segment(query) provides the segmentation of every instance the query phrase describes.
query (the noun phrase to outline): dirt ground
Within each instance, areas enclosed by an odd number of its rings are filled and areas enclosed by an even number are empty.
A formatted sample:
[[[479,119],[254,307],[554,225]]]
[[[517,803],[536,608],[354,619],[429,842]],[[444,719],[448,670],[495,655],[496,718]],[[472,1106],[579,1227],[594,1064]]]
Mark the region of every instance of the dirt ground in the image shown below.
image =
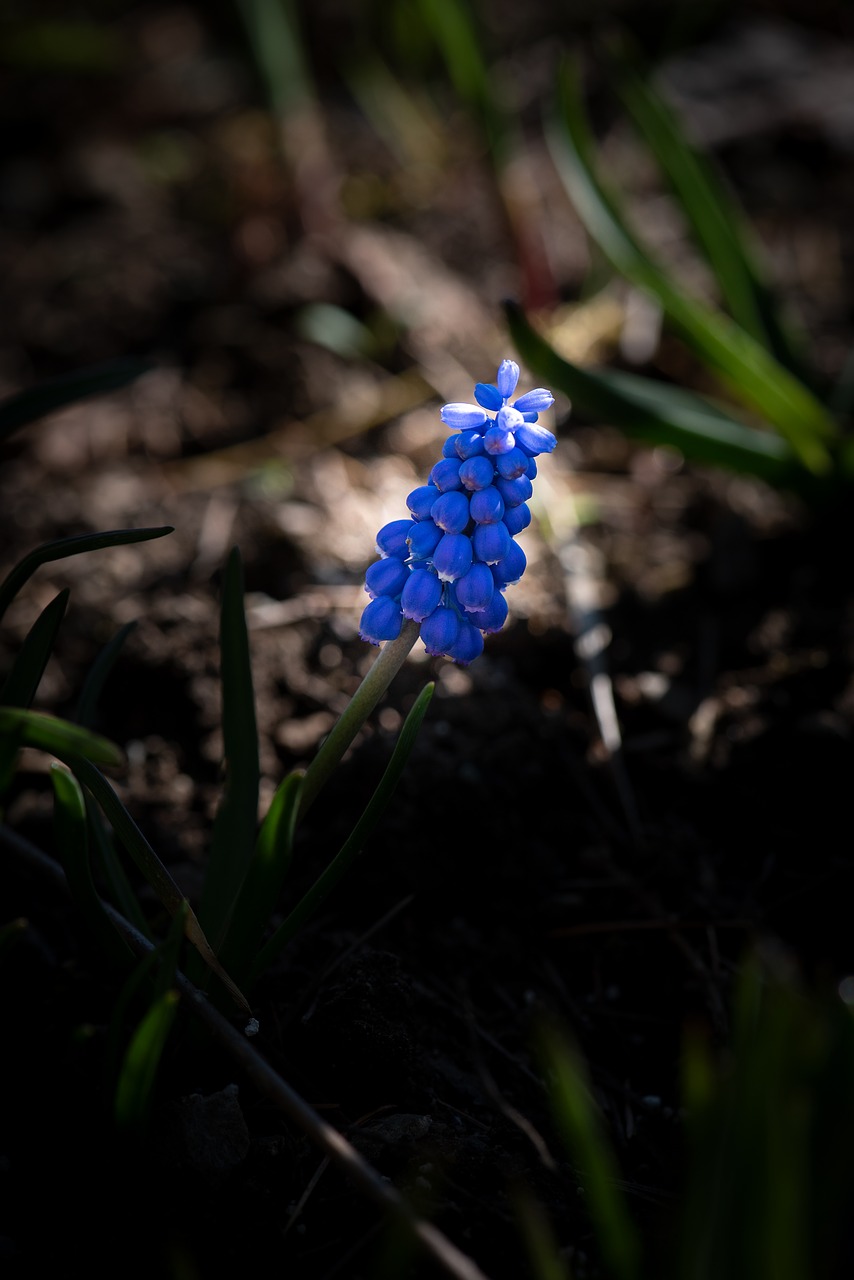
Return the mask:
[[[468,670],[416,651],[302,829],[284,911],[341,845],[388,759],[400,723],[428,678],[438,689],[397,794],[356,869],[258,988],[259,1047],[289,1082],[496,1279],[529,1275],[512,1197],[524,1185],[544,1204],[576,1279],[598,1274],[591,1229],[544,1093],[532,1035],[545,1011],[562,1018],[582,1048],[611,1131],[629,1200],[655,1251],[663,1246],[682,1175],[679,1056],[686,1025],[726,1040],[732,973],[753,940],[784,948],[807,979],[831,989],[854,970],[848,788],[853,771],[851,503],[809,511],[794,497],[629,444],[557,399],[558,452],[540,465],[538,520],[522,537],[530,569],[510,595],[511,621]],[[0,647],[4,669],[40,608],[67,585],[71,603],[36,705],[70,715],[85,671],[119,626],[137,621],[105,693],[96,727],[128,753],[115,785],[189,897],[197,895],[221,777],[217,618],[220,569],[235,543],[244,557],[265,803],[286,771],[309,760],[376,654],[356,634],[374,535],[440,455],[442,402],[467,399],[509,351],[500,298],[525,297],[566,351],[704,384],[675,341],[658,333],[639,367],[630,324],[638,299],[601,273],[549,161],[538,119],[561,39],[535,4],[524,22],[500,6],[494,21],[502,68],[516,88],[522,136],[510,169],[523,210],[513,225],[474,127],[447,90],[413,86],[409,117],[357,94],[341,69],[349,25],[327,4],[334,38],[321,61],[321,18],[307,23],[319,94],[311,108],[275,123],[229,8],[145,3],[110,8],[100,70],[38,65],[3,35],[0,393],[92,363],[142,355],[151,368],[130,387],[54,414],[11,438],[1,453],[0,532],[4,571],[38,542],[89,530],[173,524],[170,537],[43,567],[8,613]],[[4,964],[5,1047],[0,1148],[0,1230],[10,1274],[253,1275],[270,1260],[288,1277],[432,1276],[432,1264],[389,1249],[378,1214],[195,1033],[182,1023],[165,1065],[146,1150],[127,1150],[110,1135],[105,1078],[111,1016],[119,985],[65,900],[10,858],[3,866],[3,919],[30,923]],[[841,376],[852,342],[854,25],[840,10],[753,6],[670,51],[661,65],[698,138],[712,148],[752,217],[775,279],[827,379]],[[624,748],[616,757],[603,748],[567,599],[568,511],[584,518],[576,545],[585,584],[601,613]],[[681,231],[590,62],[605,155],[645,231],[690,274]],[[4,819],[43,850],[55,851],[47,763],[27,753]]]

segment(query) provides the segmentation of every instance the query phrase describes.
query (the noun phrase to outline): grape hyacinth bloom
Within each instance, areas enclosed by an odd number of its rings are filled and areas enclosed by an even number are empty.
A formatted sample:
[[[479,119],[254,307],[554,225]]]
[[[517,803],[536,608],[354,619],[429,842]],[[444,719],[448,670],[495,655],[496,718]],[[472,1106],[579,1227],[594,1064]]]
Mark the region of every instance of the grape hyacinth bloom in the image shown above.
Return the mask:
[[[541,387],[512,400],[519,380],[519,365],[506,358],[499,367],[495,384],[476,384],[474,404],[454,403],[443,406],[440,418],[453,430],[427,480],[406,498],[411,518],[389,522],[377,534],[377,550],[381,558],[367,569],[365,589],[372,598],[361,615],[360,636],[374,644],[397,639],[406,618],[417,624],[427,652],[467,665],[483,652],[483,636],[501,630],[509,612],[503,592],[523,575],[527,559],[514,537],[530,524],[529,502],[537,469],[535,458],[556,448],[556,437],[537,423],[538,415],[553,404],[554,396]]]

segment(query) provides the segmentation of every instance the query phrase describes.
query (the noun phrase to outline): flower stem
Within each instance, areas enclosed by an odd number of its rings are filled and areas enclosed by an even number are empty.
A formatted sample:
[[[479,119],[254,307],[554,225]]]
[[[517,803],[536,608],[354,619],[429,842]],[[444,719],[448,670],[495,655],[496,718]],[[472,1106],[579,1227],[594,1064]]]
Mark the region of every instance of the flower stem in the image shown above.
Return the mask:
[[[398,638],[385,644],[345,710],[321,746],[305,775],[301,794],[300,817],[304,817],[310,807],[397,673],[402,666],[419,635],[419,624],[410,620],[405,620]]]

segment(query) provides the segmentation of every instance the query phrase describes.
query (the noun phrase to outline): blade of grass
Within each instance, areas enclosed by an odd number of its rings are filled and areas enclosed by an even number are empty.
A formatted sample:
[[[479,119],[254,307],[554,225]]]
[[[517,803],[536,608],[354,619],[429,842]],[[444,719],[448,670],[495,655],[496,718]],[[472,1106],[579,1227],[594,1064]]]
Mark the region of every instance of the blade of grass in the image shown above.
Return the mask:
[[[570,1273],[561,1256],[550,1221],[543,1207],[526,1186],[517,1189],[512,1197],[515,1214],[526,1249],[530,1268],[531,1280],[570,1280]]]
[[[754,956],[743,967],[736,989],[733,1040],[725,1070],[719,1070],[710,1102],[690,1119],[694,1151],[683,1222],[682,1261],[698,1280],[712,1280],[724,1274],[732,1280],[750,1280],[757,1275],[792,1280],[814,1275],[807,1249],[808,1234],[807,1213],[812,1182],[823,1173],[813,1163],[811,1128],[817,1067],[825,1050],[826,1033],[816,1009],[783,977],[766,972]]]
[[[633,1280],[639,1273],[640,1250],[637,1234],[618,1184],[619,1172],[605,1132],[601,1114],[590,1090],[584,1066],[576,1050],[569,1045],[558,1030],[553,1027],[543,1032],[541,1050],[549,1072],[553,1109],[567,1147],[574,1159],[602,1258],[609,1273],[618,1280]]]
[[[86,727],[91,727],[96,707],[104,686],[128,637],[138,624],[134,620],[123,626],[101,651],[86,675],[73,717],[76,723]]]
[[[278,787],[257,838],[254,855],[237,901],[230,930],[221,954],[222,963],[241,983],[252,959],[258,950],[265,927],[270,919],[292,860],[294,837],[304,773],[297,771],[288,775]]]
[[[758,269],[743,214],[706,156],[689,144],[677,116],[667,102],[635,68],[626,53],[612,46],[618,61],[617,88],[629,114],[655,156],[671,186],[716,277],[723,296],[736,322],[775,356],[791,373],[803,380],[805,371],[802,355],[797,352],[772,295]]]
[[[103,1066],[106,1091],[111,1094],[115,1105],[116,1084],[119,1078],[131,1033],[130,1029],[137,1020],[134,1013],[135,1006],[149,1006],[175,986],[180,949],[186,922],[186,914],[182,909],[172,919],[166,939],[158,941],[150,939],[151,950],[143,953],[123,984],[114,1004],[108,1026]],[[118,915],[108,905],[104,907],[112,920]]]
[[[43,713],[20,708],[0,707],[0,737],[9,735],[21,746],[28,746],[48,752],[62,759],[69,752],[103,765],[116,766],[123,762],[123,754],[118,746],[105,738],[77,725]]]
[[[257,833],[260,766],[250,656],[243,600],[243,577],[240,553],[235,547],[228,558],[223,583],[220,630],[223,734],[225,766],[225,785],[214,825],[199,914],[200,920],[217,951],[225,939],[237,898],[251,859]]]
[[[115,546],[133,544],[158,538],[175,531],[171,525],[162,527],[112,531],[74,536],[58,540],[39,547],[22,559],[7,576],[0,587],[0,617],[2,617],[15,595],[38,568],[44,564],[79,554]]]
[[[70,591],[66,587],[42,611],[30,630],[14,662],[0,693],[0,705],[28,708],[32,702],[53,649],[54,643],[66,609]]]
[[[245,1012],[251,1014],[251,1008],[242,993],[223,968],[189,904],[170,874],[129,814],[104,775],[87,760],[70,752],[65,754],[53,752],[68,765],[81,783],[92,795],[111,824],[117,837],[136,864],[170,916],[186,910],[185,933],[206,964],[223,983],[239,1007]]]
[[[567,62],[559,80],[559,113],[548,129],[549,142],[557,168],[576,209],[587,230],[619,272],[657,300],[680,335],[743,401],[758,410],[764,418],[781,432],[805,466],[818,475],[831,469],[831,459],[827,445],[837,437],[837,426],[825,408],[804,385],[773,358],[757,341],[723,314],[684,294],[633,238],[612,194],[605,192],[593,174],[592,141],[585,121],[578,78]]]
[[[778,486],[802,487],[802,470],[787,443],[772,432],[757,430],[731,417],[710,400],[677,387],[618,371],[584,369],[559,356],[542,336],[533,329],[518,304],[511,302],[504,303],[509,330],[517,349],[527,365],[552,386],[561,390],[587,412],[599,415],[632,436],[650,443],[672,445],[692,460],[760,477]]]
[[[302,106],[312,95],[312,88],[306,65],[296,7],[292,0],[236,0],[237,8],[243,21],[258,70],[263,80],[269,101],[275,115],[285,117]]]
[[[65,766],[55,763],[51,767],[51,777],[54,793],[54,823],[57,845],[73,899],[90,932],[113,962],[119,965],[127,965],[132,953],[114,927],[95,886],[91,870],[85,799],[82,790],[74,777]]]
[[[88,368],[41,383],[37,386],[7,398],[0,403],[0,439],[7,437],[19,428],[52,412],[82,399],[124,387],[152,368],[151,363],[138,359],[126,358],[101,365]]]
[[[434,690],[433,682],[426,685],[406,717],[390,760],[381,780],[350,836],[335,857],[259,953],[250,973],[250,983],[258,978],[278,956],[286,945],[300,930],[334,889],[355,861],[383,813],[408,759]]]
[[[495,163],[499,168],[506,159],[509,136],[508,122],[492,89],[493,78],[483,58],[481,43],[470,6],[457,0],[418,0],[418,6],[423,20],[440,50],[456,93],[480,121]]]
[[[139,1024],[129,1044],[120,1072],[115,1095],[114,1111],[116,1122],[120,1130],[139,1133],[144,1130],[151,1107],[155,1082],[165,1047],[176,1016],[180,1000],[179,991],[170,989],[155,999]]]
[[[145,937],[153,938],[150,926],[112,840],[103,816],[91,794],[85,794],[91,853],[94,864],[106,883],[108,897]]]

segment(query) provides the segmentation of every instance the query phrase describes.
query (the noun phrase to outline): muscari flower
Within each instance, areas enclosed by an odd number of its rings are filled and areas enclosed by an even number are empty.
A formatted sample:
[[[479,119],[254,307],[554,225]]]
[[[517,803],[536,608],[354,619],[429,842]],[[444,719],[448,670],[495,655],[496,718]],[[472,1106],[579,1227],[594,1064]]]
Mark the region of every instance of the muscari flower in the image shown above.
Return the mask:
[[[535,458],[556,448],[556,436],[537,424],[538,415],[555,401],[548,390],[539,387],[511,401],[520,376],[517,363],[502,360],[495,384],[476,384],[475,404],[455,403],[443,406],[440,419],[453,429],[426,483],[410,493],[406,501],[412,518],[389,522],[377,534],[377,550],[381,558],[367,570],[365,589],[372,598],[361,615],[360,636],[375,645],[398,637],[405,617],[417,621],[427,652],[467,665],[483,651],[483,635],[499,631],[508,617],[505,588],[522,577],[527,559],[514,537],[530,524],[529,500],[537,470]]]

